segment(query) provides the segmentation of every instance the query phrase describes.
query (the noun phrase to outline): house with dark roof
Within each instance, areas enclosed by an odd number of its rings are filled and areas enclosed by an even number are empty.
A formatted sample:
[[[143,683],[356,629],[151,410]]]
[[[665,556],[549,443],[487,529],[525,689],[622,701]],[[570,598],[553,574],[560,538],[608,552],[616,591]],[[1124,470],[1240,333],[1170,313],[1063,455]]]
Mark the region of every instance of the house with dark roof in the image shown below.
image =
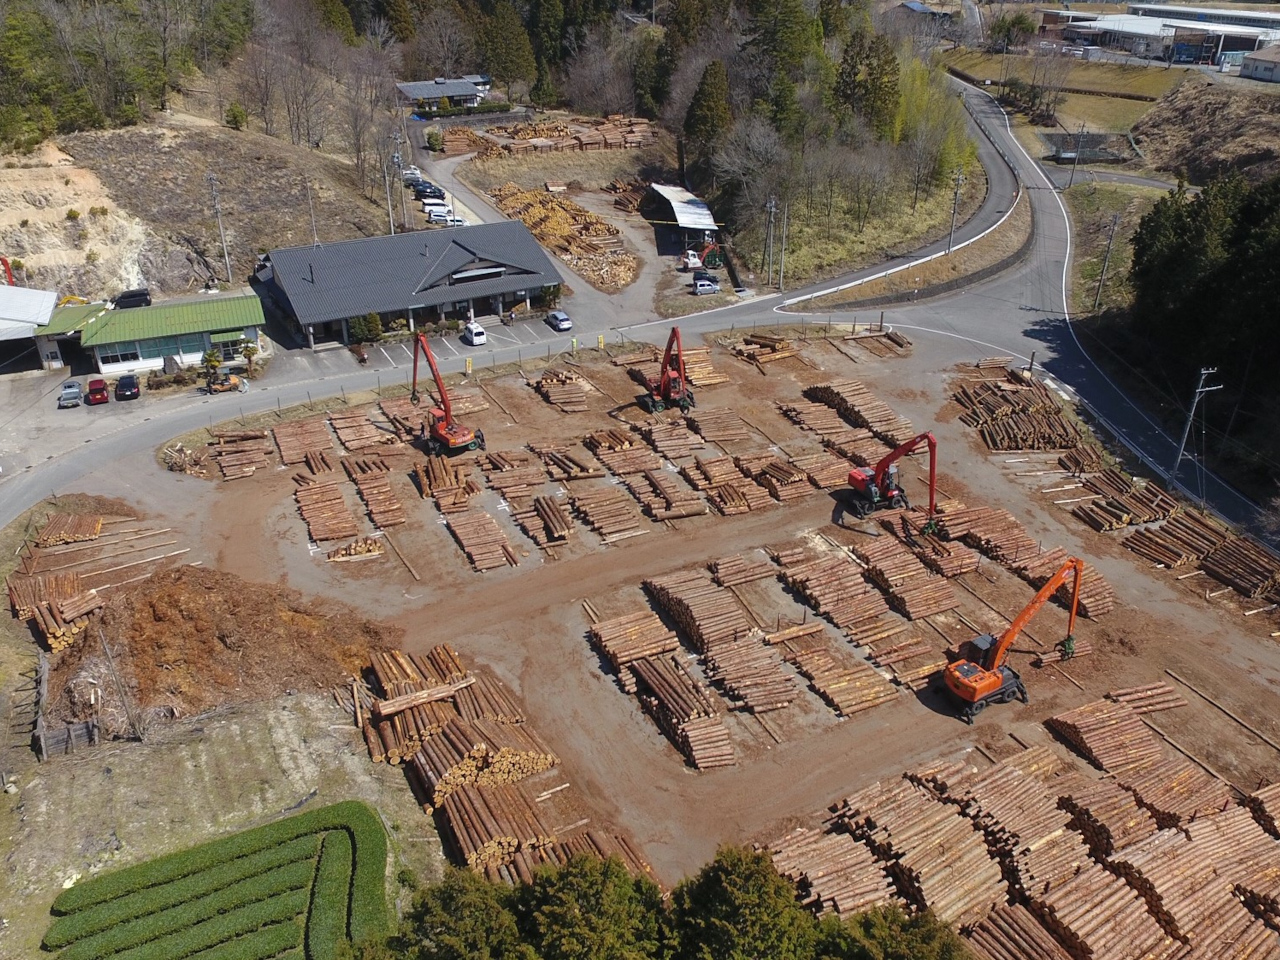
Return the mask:
[[[268,294],[302,327],[312,347],[324,342],[349,343],[349,319],[376,314],[386,323],[404,319],[411,330],[421,323],[499,315],[518,303],[526,305],[563,281],[549,258],[523,223],[505,222],[422,231],[279,249],[260,256],[256,276]]]
[[[429,111],[436,111],[442,106],[442,102],[447,99],[449,107],[475,107],[482,101],[488,91],[488,82],[484,83],[483,88],[469,78],[438,78],[428,81],[405,82],[395,84],[401,95],[407,103]],[[477,80],[487,79],[476,76]]]

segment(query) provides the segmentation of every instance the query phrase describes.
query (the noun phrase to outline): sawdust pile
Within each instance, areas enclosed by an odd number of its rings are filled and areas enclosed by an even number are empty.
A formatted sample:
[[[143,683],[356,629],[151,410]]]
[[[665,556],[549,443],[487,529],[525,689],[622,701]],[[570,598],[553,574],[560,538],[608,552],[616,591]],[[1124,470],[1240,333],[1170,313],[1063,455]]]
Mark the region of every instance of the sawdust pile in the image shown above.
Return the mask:
[[[284,692],[323,690],[360,671],[369,661],[370,649],[399,646],[404,631],[363,619],[341,604],[306,602],[298,592],[274,585],[248,582],[231,574],[191,567],[162,572],[112,597],[102,613],[102,627],[132,708],[141,723],[187,716],[229,704],[266,699]],[[125,734],[129,724],[95,629],[55,664],[50,675],[48,717],[56,721],[84,719],[96,708],[107,736]]]
[[[1133,128],[1133,137],[1152,166],[1202,183],[1215,176],[1237,171],[1254,183],[1280,173],[1280,95],[1259,93],[1191,76],[1157,103]]]

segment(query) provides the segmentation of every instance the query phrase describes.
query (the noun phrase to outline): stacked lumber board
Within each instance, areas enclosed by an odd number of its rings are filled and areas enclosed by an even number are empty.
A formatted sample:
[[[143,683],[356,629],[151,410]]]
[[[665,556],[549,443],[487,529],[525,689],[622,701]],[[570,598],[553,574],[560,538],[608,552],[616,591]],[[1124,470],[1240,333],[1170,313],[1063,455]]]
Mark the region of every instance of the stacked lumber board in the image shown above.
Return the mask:
[[[470,477],[472,461],[453,459],[432,455],[414,464],[414,473],[422,499],[430,496],[434,497],[438,509],[443,514],[466,511],[472,498],[481,491],[481,486]]]
[[[562,502],[551,496],[536,496],[531,500],[511,499],[511,517],[537,545],[544,548],[553,544],[566,542],[574,531],[574,523],[572,515]]]
[[[605,477],[606,473],[584,448],[565,445],[530,444],[530,450],[542,460],[551,479],[555,481],[564,481]]]
[[[1183,510],[1161,525],[1134,531],[1121,542],[1125,547],[1147,559],[1170,568],[1178,567],[1203,559],[1230,538],[1230,532],[1207,515],[1194,510]]]
[[[358,532],[356,521],[346,503],[340,486],[336,481],[324,482],[311,482],[298,488],[294,495],[311,540],[317,543],[328,540],[344,540],[354,538]]]
[[[815,491],[807,473],[772,454],[767,453],[735,457],[734,461],[742,472],[751,477],[769,492],[775,500],[785,503],[810,495]]]
[[[815,611],[826,617],[837,627],[845,628],[866,620],[877,618],[889,610],[884,596],[865,579],[860,569],[848,557],[828,555],[784,564],[781,575],[785,583],[805,599]]]
[[[1009,371],[1005,380],[985,380],[973,386],[961,386],[952,396],[966,411],[960,418],[966,425],[977,428],[989,449],[1005,451],[1038,450],[1067,450],[1081,445],[1081,434],[1077,427],[1065,418],[1059,401],[1043,382],[1016,371]]]
[[[1076,504],[1071,513],[1099,532],[1168,519],[1179,511],[1181,505],[1167,493],[1152,482],[1139,483],[1115,470],[1109,469],[1085,479],[1083,487],[1099,498]]]
[[[612,665],[623,689],[630,694],[635,692],[635,675],[625,667],[638,660],[653,658],[676,651],[680,645],[676,634],[668,629],[658,616],[650,612],[642,612],[614,618],[594,624],[589,631],[589,637]]]
[[[959,604],[950,583],[946,579],[931,572],[904,543],[894,538],[882,536],[873,540],[860,542],[852,548],[855,554],[867,568],[870,578],[888,595],[890,606],[910,621],[955,608]]]
[[[13,572],[6,581],[10,603],[16,617],[23,620],[34,618],[37,605],[48,603],[55,604],[80,596],[86,591],[78,573],[50,573],[30,575]]]
[[[330,412],[329,421],[342,446],[352,453],[373,446],[398,443],[396,434],[377,428],[365,413],[344,413]]]
[[[790,652],[784,656],[809,682],[815,693],[830,705],[839,716],[848,717],[897,698],[898,690],[888,682],[867,662],[842,651],[838,654],[829,649],[819,648]]]
[[[1209,553],[1200,564],[1205,572],[1242,595],[1251,598],[1258,597],[1280,583],[1280,557],[1252,538],[1243,536],[1233,536]]]
[[[726,409],[698,411],[687,415],[686,420],[690,427],[707,442],[722,443],[748,440],[751,436],[748,426],[736,412]]]
[[[536,381],[531,384],[546,401],[559,408],[562,412],[571,413],[587,412],[588,408],[587,397],[587,385],[580,375],[564,369],[549,369]]]
[[[822,385],[812,386],[804,390],[804,395],[807,399],[830,406],[852,425],[868,429],[879,439],[895,448],[916,435],[916,431],[908,420],[899,416],[886,404],[875,396],[861,382],[852,380],[841,380]]]
[[[998,562],[1008,564],[1026,557],[1032,557],[1040,553],[1039,543],[1030,536],[1022,525],[1008,511],[999,508],[940,505],[935,519],[940,537],[945,540],[959,540]]]
[[[1280,782],[1260,789],[1246,797],[1246,803],[1259,824],[1271,835],[1280,838]]]
[[[667,654],[633,660],[627,667],[633,675],[637,695],[643,707],[653,718],[660,729],[695,768],[702,769],[734,765],[736,758],[714,694],[692,674],[677,656]]]
[[[1000,906],[965,934],[969,948],[982,960],[1072,960],[1072,958],[1026,907],[1016,904]]]
[[[402,504],[390,485],[391,467],[385,460],[361,460],[348,458],[343,461],[345,470],[356,486],[360,497],[366,506],[370,519],[377,528],[381,529],[405,523],[406,517]]]
[[[820,489],[835,489],[847,484],[850,465],[848,461],[826,452],[790,458],[790,462],[793,467],[804,472],[814,486]]]
[[[543,822],[536,801],[518,783],[487,786],[467,785],[454,791],[444,798],[441,808],[441,817],[446,827],[446,833],[460,857],[471,869],[482,872],[487,868],[510,862],[518,852],[551,845],[556,839],[552,825]]]
[[[713,581],[718,585],[724,587],[738,586],[763,579],[771,579],[777,575],[777,567],[763,559],[753,560],[741,554],[709,561],[706,568],[711,572]]]
[[[380,557],[384,554],[383,541],[374,537],[361,537],[343,546],[326,552],[326,560],[332,562],[351,562]]]
[[[1107,614],[1115,608],[1117,601],[1113,588],[1090,563],[1085,563],[1082,574],[1078,605],[1079,613],[1088,619],[1096,619]],[[1070,556],[1063,547],[1055,548],[1013,563],[1011,567],[1017,575],[1038,590],[1060,569]],[[1065,609],[1070,609],[1074,583],[1074,577],[1068,577],[1067,581],[1056,590],[1053,596],[1054,602]]]
[[[843,919],[879,906],[902,905],[883,866],[875,857],[866,843],[844,832],[826,832],[817,828],[799,828],[771,842],[766,849],[776,869],[796,885],[801,902],[820,914],[833,913]]]
[[[696,489],[707,493],[715,509],[723,515],[737,515],[761,509],[775,502],[766,490],[743,472],[731,457],[704,458],[696,456],[694,465],[681,466],[681,474]]]
[[[676,474],[661,470],[646,470],[639,474],[630,475],[624,478],[624,484],[641,505],[647,515],[658,521],[698,516],[707,513],[707,506],[698,493],[683,485]]]
[[[635,502],[621,487],[610,486],[575,491],[571,500],[573,509],[591,529],[599,535],[605,543],[612,543],[645,533],[649,530],[641,527],[643,519],[637,510]]]
[[[37,547],[47,547],[96,540],[100,535],[103,524],[103,517],[99,515],[67,514],[51,514],[41,528],[34,541]]]
[[[1188,706],[1187,701],[1169,685],[1164,683],[1152,684],[1115,690],[1105,694],[1105,698],[1113,702],[1126,704],[1138,714],[1151,713]]]
[[[1150,813],[1140,805],[1132,792],[1110,779],[1093,779],[1078,775],[1049,783],[1051,790],[1057,794],[1059,806],[1071,815],[1071,827],[1082,835],[1095,858],[1102,859],[1155,833],[1159,828]]]
[[[576,857],[587,856],[602,860],[617,857],[632,876],[652,878],[652,868],[640,855],[625,836],[616,834],[605,834],[592,830],[587,830],[581,834],[559,838],[551,843],[518,850],[511,858],[510,864],[489,865],[485,867],[485,877],[494,882],[532,884],[536,871],[542,866],[550,864],[563,866]]]
[[[208,455],[218,466],[224,481],[252,476],[257,469],[264,468],[268,465],[267,455],[274,449],[265,431],[218,431],[208,446]]]
[[[313,451],[328,451],[332,449],[332,435],[328,428],[326,419],[322,417],[308,419],[281,424],[273,428],[272,432],[283,463],[287,465],[302,463],[306,460],[307,453]]]
[[[445,515],[446,524],[476,570],[482,572],[509,565],[518,566],[518,560],[504,533],[492,516],[483,511],[471,510],[466,512]]]
[[[691,384],[696,387],[704,387],[729,382],[731,378],[715,369],[711,360],[711,352],[709,347],[684,347],[683,354],[686,376]]]
[[[536,735],[528,724],[505,724],[484,720],[466,721],[453,718],[432,735],[422,740],[419,749],[410,759],[411,773],[422,792],[424,812],[429,812],[459,787],[470,784],[485,786],[514,783],[558,765],[558,759]]]
[[[841,802],[834,809],[834,820],[867,844],[882,862],[905,899],[919,909],[930,909],[941,921],[963,927],[977,923],[1007,899],[1000,863],[988,851],[981,832],[956,806],[943,802],[907,779],[878,782]]]
[[[953,577],[976,570],[980,564],[981,557],[977,552],[961,543],[945,541],[935,533],[925,533],[927,522],[924,514],[916,508],[881,514],[880,525],[903,541],[929,569],[946,577]]]
[[[657,453],[667,459],[673,460],[685,458],[693,455],[694,451],[704,449],[705,445],[704,439],[680,422],[656,422],[641,427],[641,434]]]

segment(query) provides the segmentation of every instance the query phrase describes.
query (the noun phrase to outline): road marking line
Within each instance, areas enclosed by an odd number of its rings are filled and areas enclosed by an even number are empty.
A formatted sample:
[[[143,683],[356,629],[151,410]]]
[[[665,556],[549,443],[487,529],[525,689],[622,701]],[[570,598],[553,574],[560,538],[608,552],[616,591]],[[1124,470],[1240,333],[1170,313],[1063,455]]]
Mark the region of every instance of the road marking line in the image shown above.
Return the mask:
[[[383,347],[379,346],[379,349],[383,354],[386,358],[393,368],[397,368],[397,364],[395,362],[392,358]]]
[[[439,342],[444,344],[446,346],[453,352],[454,356],[462,356],[459,352],[452,344],[448,339],[444,339],[442,338]]]

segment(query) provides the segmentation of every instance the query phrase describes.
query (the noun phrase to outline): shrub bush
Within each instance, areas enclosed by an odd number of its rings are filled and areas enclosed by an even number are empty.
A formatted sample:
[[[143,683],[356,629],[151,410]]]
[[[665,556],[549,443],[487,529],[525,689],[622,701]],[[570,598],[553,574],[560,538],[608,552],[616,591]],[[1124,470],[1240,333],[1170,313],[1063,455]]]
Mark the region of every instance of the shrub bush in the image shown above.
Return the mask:
[[[299,944],[302,938],[301,925],[296,921],[284,921],[258,930],[244,937],[217,945],[190,955],[185,960],[296,960],[305,960]]]
[[[66,219],[70,221],[75,221],[79,219],[81,215],[80,211],[74,208],[69,208],[66,214]]]
[[[227,942],[275,925],[291,927],[296,938],[301,939],[302,928],[291,921],[306,909],[308,894],[306,890],[293,890],[265,900],[243,906],[182,931],[112,956],[110,960],[181,960]]]
[[[350,835],[344,830],[333,830],[325,835],[312,889],[305,934],[305,948],[307,960],[334,960],[337,954],[338,945],[348,938],[347,912],[350,901],[353,866],[353,847]]]

